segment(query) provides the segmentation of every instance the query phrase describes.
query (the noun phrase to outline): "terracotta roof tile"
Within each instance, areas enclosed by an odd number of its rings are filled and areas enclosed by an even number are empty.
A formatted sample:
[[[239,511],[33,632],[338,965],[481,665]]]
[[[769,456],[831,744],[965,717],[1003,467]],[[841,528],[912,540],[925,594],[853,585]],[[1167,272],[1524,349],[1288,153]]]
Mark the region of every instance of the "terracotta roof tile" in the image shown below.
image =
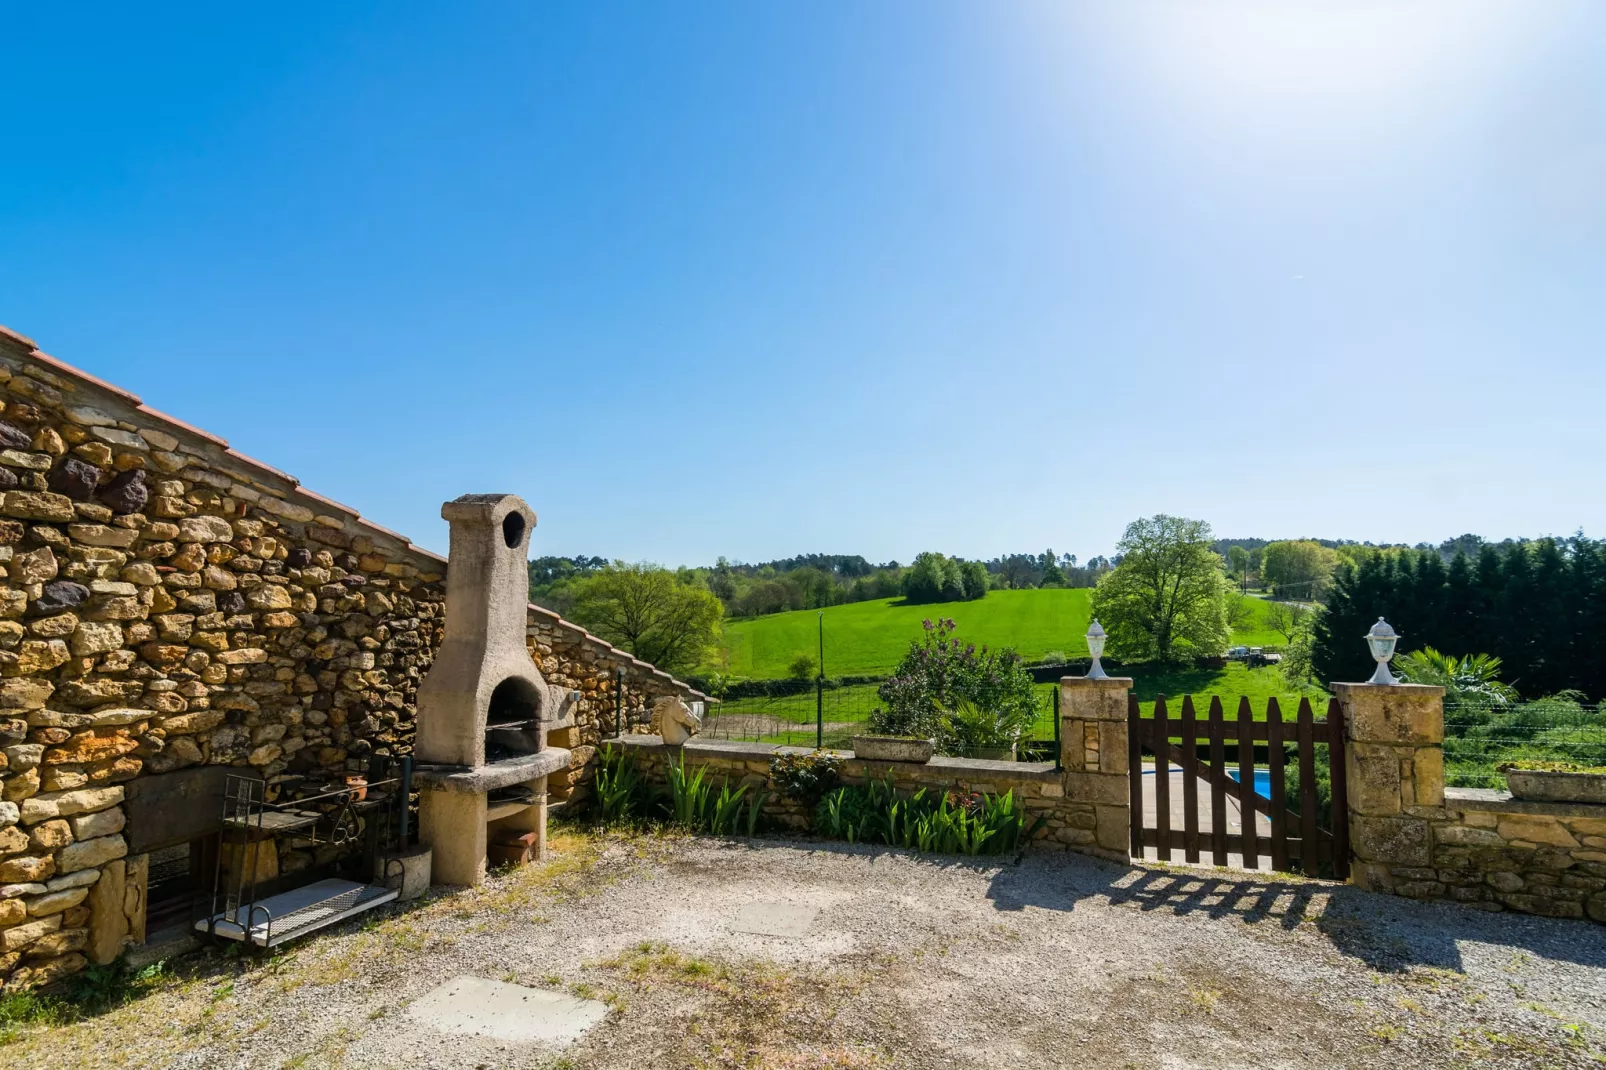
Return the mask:
[[[8,338],[24,346],[30,350],[37,350],[37,345],[32,339],[6,327],[0,324],[0,336]]]
[[[273,475],[287,482],[293,486],[299,487],[299,481],[296,477],[247,455],[229,446],[225,451],[226,455],[242,463]]]
[[[209,442],[227,450],[229,446],[227,440],[172,416],[155,409],[140,402],[136,407],[137,411],[144,415],[169,424],[189,434]]]

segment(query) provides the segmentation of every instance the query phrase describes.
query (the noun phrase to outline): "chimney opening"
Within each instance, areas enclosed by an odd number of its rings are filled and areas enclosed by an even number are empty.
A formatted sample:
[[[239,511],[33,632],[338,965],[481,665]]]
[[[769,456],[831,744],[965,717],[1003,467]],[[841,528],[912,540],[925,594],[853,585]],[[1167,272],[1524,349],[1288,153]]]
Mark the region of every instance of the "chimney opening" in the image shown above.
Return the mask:
[[[521,512],[513,511],[508,514],[502,522],[502,529],[505,545],[511,549],[517,549],[522,541],[526,528],[526,522]]]

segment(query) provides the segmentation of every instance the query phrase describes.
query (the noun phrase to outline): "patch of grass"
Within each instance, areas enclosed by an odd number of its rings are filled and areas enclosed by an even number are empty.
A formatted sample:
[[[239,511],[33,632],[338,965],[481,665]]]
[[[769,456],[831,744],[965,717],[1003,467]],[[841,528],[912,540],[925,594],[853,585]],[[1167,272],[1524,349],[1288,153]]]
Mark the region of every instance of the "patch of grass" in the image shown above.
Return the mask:
[[[872,979],[862,975],[795,973],[768,962],[719,962],[691,955],[661,943],[642,943],[598,965],[645,992],[680,987],[701,995],[680,1036],[681,1050],[665,1058],[662,1065],[851,1068],[881,1067],[891,1062],[886,1053],[866,1044],[845,1043],[830,1026],[843,1006],[858,995]],[[866,972],[876,973],[883,967],[871,962]]]
[[[58,993],[46,994],[36,991],[17,991],[0,994],[0,1045],[17,1042],[32,1028],[51,1029],[105,1013],[175,982],[175,978],[164,961],[134,971],[119,963],[92,966],[69,979]]]
[[[1200,1012],[1206,1014],[1213,1013],[1223,993],[1217,989],[1209,987],[1202,987],[1198,988],[1188,988],[1187,997],[1191,1006]]]

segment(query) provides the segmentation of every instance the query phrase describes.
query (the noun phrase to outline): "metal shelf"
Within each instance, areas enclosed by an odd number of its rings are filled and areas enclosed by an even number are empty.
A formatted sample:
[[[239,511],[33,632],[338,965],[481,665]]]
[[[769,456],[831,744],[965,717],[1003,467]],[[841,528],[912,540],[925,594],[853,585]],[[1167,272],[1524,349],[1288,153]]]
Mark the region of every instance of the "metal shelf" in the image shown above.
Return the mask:
[[[339,879],[327,879],[260,900],[255,903],[196,922],[195,930],[222,938],[268,948],[318,930],[396,899],[400,890]]]

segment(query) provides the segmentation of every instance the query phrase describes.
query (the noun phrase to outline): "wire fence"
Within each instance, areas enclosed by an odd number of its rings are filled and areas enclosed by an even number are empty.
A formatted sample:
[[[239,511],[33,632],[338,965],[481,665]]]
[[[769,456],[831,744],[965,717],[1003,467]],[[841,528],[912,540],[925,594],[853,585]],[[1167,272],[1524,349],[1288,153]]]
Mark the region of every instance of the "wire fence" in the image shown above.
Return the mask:
[[[1446,705],[1444,755],[1447,784],[1460,787],[1505,788],[1505,780],[1498,767],[1504,763],[1525,760],[1573,762],[1592,767],[1606,766],[1606,706],[1593,706],[1563,699],[1546,699],[1503,707],[1480,705]]]
[[[868,684],[783,696],[728,699],[712,706],[700,734],[708,738],[851,750],[851,736],[866,734],[871,712],[883,704],[877,693],[877,684]],[[1046,685],[1034,689],[1038,713],[1017,748],[1020,760],[1053,761],[1056,743],[1055,701],[1057,685]]]

